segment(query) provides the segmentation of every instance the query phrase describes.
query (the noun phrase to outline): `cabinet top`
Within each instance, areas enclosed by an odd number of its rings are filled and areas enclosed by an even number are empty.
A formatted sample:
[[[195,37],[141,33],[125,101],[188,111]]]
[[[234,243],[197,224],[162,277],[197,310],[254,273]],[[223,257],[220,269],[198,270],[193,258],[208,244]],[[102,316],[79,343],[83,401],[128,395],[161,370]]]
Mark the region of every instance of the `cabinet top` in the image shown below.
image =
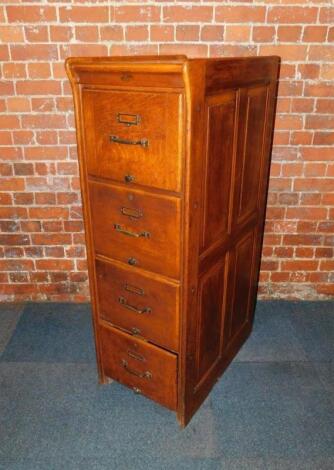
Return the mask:
[[[241,81],[246,82],[260,80],[276,80],[279,67],[280,58],[276,56],[223,57],[219,58],[189,58],[184,55],[158,55],[154,56],[131,56],[101,57],[70,57],[66,59],[66,70],[72,84],[120,84],[124,85],[127,79],[129,84],[145,86],[153,85],[150,80],[146,83],[148,73],[156,77],[156,83],[161,76],[170,77],[168,84],[173,87],[184,87],[183,77],[191,75],[195,79],[201,75],[206,76],[207,84],[210,88],[210,83],[219,81],[219,84],[230,82],[236,83]]]

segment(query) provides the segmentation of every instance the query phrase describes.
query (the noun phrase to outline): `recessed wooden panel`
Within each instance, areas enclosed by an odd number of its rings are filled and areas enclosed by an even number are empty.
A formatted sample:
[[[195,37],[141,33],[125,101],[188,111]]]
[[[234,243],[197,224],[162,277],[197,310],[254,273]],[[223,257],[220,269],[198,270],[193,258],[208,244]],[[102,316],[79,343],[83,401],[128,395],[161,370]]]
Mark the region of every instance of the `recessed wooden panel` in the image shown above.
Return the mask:
[[[205,249],[224,235],[228,230],[231,194],[231,179],[235,150],[235,134],[237,99],[237,95],[235,91],[228,91],[217,96],[209,97],[207,101],[207,133],[205,171],[204,208],[203,237],[202,244]]]
[[[227,289],[230,295],[229,312],[229,332],[228,336],[231,340],[240,331],[248,319],[249,311],[249,296],[252,291],[251,286],[253,280],[254,244],[254,230],[238,242],[230,258],[229,269],[229,281]]]
[[[135,268],[122,266],[119,264],[97,260],[96,265],[98,284],[97,288],[99,301],[99,317],[130,332],[136,331],[142,337],[160,346],[176,351],[179,347],[179,286],[164,279],[155,277]]]
[[[200,280],[198,313],[199,317],[197,323],[197,377],[199,382],[204,375],[208,373],[220,356],[221,350],[221,343],[223,323],[223,303],[225,275],[225,257],[220,263],[209,270]]]
[[[180,129],[182,118],[182,95],[174,93],[166,93],[119,91],[110,91],[83,89],[84,116],[86,129],[85,137],[87,166],[88,173],[97,177],[110,178],[114,180],[124,182],[127,177],[131,177],[134,183],[176,191],[181,191],[181,154],[182,140],[180,136]]]
[[[244,115],[239,128],[239,146],[236,171],[237,175],[235,190],[236,191],[235,204],[236,223],[241,224],[258,210],[260,181],[261,173],[263,162],[263,156],[265,140],[265,133],[268,89],[267,85],[263,85],[243,90],[242,96],[242,104],[241,108]]]
[[[142,190],[120,187],[113,185],[89,182],[89,193],[92,217],[92,226],[95,249],[97,253],[140,268],[165,275],[178,280],[180,271],[180,200],[175,197],[148,193]]]

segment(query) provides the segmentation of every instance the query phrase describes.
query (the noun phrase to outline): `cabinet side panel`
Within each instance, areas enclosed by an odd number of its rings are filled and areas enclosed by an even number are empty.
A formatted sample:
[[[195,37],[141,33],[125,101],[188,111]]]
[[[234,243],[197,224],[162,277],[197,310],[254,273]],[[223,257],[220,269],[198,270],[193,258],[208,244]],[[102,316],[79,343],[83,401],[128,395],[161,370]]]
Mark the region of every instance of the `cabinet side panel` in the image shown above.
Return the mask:
[[[246,221],[249,217],[258,215],[254,213],[259,210],[259,199],[260,181],[263,163],[264,153],[265,133],[267,106],[268,84],[259,85],[259,86],[243,89],[241,93],[242,114],[243,118],[240,124],[244,128],[239,131],[238,157],[237,164],[236,180],[238,183],[235,187],[234,223],[240,224]]]
[[[235,356],[251,331],[256,298],[270,160],[277,88],[278,58],[270,58],[270,68],[264,66],[265,57],[262,64],[260,60],[250,62],[250,68],[256,63],[266,72],[262,78],[255,70],[256,83],[241,73],[246,66],[243,60],[239,79],[233,82],[233,78],[237,73],[237,59],[229,61],[229,65],[233,68],[232,83],[227,78],[228,72],[222,68],[222,77],[227,87],[218,86],[220,65],[216,64],[217,76],[213,81],[218,84],[215,93],[212,86],[206,88],[204,121],[206,126],[205,160],[202,165],[205,181],[202,186],[201,229],[198,244],[197,308],[189,319],[187,343],[192,346],[188,352],[185,416],[183,422],[187,423],[210,391],[213,385]]]
[[[228,232],[229,224],[231,177],[234,149],[234,133],[237,102],[237,93],[233,90],[229,91],[208,98],[206,104],[206,125],[207,131],[206,144],[205,178],[204,201],[205,210],[204,208],[203,234],[202,247],[204,250]]]
[[[198,371],[197,381],[200,382],[203,378],[219,359],[221,347],[221,330],[224,319],[222,317],[223,312],[222,307],[223,303],[224,287],[225,260],[224,259],[201,278],[199,285],[199,308],[198,306],[199,318],[197,324],[198,329],[197,334],[197,373]]]

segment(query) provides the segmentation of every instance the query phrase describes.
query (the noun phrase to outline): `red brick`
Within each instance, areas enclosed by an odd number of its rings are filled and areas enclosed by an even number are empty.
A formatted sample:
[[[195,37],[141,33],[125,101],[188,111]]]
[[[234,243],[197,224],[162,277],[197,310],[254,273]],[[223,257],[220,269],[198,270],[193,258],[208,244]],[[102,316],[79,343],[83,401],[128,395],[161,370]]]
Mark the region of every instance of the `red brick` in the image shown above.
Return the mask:
[[[275,33],[275,28],[272,26],[253,26],[253,40],[256,42],[271,42],[274,40],[276,32]]]
[[[35,114],[37,115],[26,115],[22,116],[22,127],[30,129],[60,129],[67,128],[66,117],[62,115],[50,115],[46,116],[42,114],[41,115]]]
[[[52,44],[26,44],[24,45],[11,45],[11,49],[12,59],[21,61],[32,60],[58,60],[58,53],[56,45]]]
[[[296,6],[291,7],[285,6],[280,7],[271,7],[269,8],[267,21],[270,23],[294,23],[298,24],[303,23],[315,23],[317,18],[318,10],[316,7],[311,7],[309,8],[304,6],[300,7]]]
[[[98,28],[97,26],[90,26],[84,25],[86,26],[77,26],[75,29],[75,35],[77,40],[83,42],[98,42],[99,39]]]
[[[127,26],[127,27],[125,31],[125,37],[126,41],[144,41],[148,39],[149,32],[148,30],[148,26]]]
[[[333,233],[334,231],[334,221],[326,221],[324,222],[320,222],[318,226],[318,232],[329,233]]]
[[[55,246],[53,247],[45,247],[44,251],[46,257],[57,258],[64,258],[65,254],[64,247],[59,246]]]
[[[3,66],[3,74],[4,78],[25,78],[26,76],[26,65],[21,63],[16,63],[12,62],[14,63],[4,63]]]
[[[25,188],[25,182],[23,178],[17,178],[11,177],[13,178],[1,178],[0,181],[0,191],[17,191],[24,190]]]
[[[279,42],[294,42],[299,41],[302,31],[302,27],[300,26],[278,26],[277,31],[277,37]]]
[[[5,45],[1,45],[0,43],[0,60],[4,61],[8,61],[10,57],[9,54],[9,46],[4,44]]]
[[[16,205],[29,205],[33,204],[34,200],[34,198],[33,193],[29,193],[25,192],[21,193],[20,192],[16,192],[14,195],[14,201]]]
[[[69,22],[84,23],[105,23],[109,21],[109,8],[105,6],[68,6],[64,7],[59,7],[59,18],[61,23]]]
[[[30,163],[14,163],[14,169],[15,175],[19,175],[22,176],[27,175],[31,175],[34,173],[34,169],[32,164]]]
[[[314,205],[318,206],[321,202],[322,195],[318,193],[303,193],[305,194],[301,194],[301,202],[300,200],[301,205],[309,206]]]
[[[224,37],[224,26],[222,25],[204,25],[201,30],[201,40],[203,41],[214,42],[218,42],[223,41]]]
[[[31,235],[33,245],[70,245],[72,240],[71,235],[72,234],[58,233],[39,233],[41,234],[37,234]]]
[[[236,57],[234,56],[242,57],[246,57],[257,54],[257,47],[252,45],[243,45],[239,44],[231,45],[220,44],[218,45],[211,45],[209,51],[209,56],[220,57]]]
[[[305,96],[326,97],[333,97],[334,93],[334,84],[323,82],[319,84],[310,84],[306,83],[305,86]]]
[[[323,26],[305,26],[302,40],[305,42],[312,42],[310,43],[318,42],[322,42],[326,40],[327,32],[327,27]]]
[[[122,41],[124,38],[123,26],[112,25],[110,26],[102,26],[100,29],[101,40],[104,41]]]
[[[63,44],[59,46],[60,50],[60,59],[63,60],[70,56],[104,56],[108,55],[108,49],[106,45],[100,44],[88,44],[69,44],[63,45]],[[70,88],[68,92],[70,92]]]
[[[334,271],[334,260],[324,260],[320,261],[320,270],[325,271]]]
[[[252,6],[248,6],[217,6],[216,9],[215,20],[219,22],[234,23],[238,23],[261,22],[265,19],[266,8],[261,6],[256,7]],[[203,21],[200,17],[198,21]]]
[[[42,225],[43,229],[43,232],[64,232],[63,222],[61,221],[55,221],[51,220],[53,221],[43,221]]]
[[[125,6],[118,6],[115,10],[114,16],[115,22],[122,23],[129,23],[134,22],[139,23],[143,23],[160,22],[160,6],[148,6],[144,5],[140,6],[134,5],[127,5]]]
[[[327,209],[319,207],[319,208],[315,207],[311,206],[313,207],[294,207],[296,208],[291,207],[287,208],[286,215],[287,219],[291,219],[312,220],[316,220],[326,218],[327,214]]]
[[[296,178],[294,182],[294,189],[297,191],[313,192],[316,191],[322,192],[329,191],[333,190],[333,180],[329,178],[307,178],[302,179]]]
[[[294,245],[311,246],[315,246],[321,244],[322,238],[323,237],[319,235],[309,234],[288,234],[283,236],[283,244],[286,245]]]
[[[58,25],[50,25],[50,37],[52,42],[69,42],[73,37],[73,32],[72,27],[68,26]]]
[[[304,169],[304,175],[307,176],[315,176],[319,177],[321,176],[325,176],[327,167],[328,166],[324,163],[306,163]]]
[[[266,55],[279,55],[284,62],[286,60],[291,61],[296,61],[305,60],[307,55],[307,46],[302,44],[287,44],[283,45],[277,44],[279,45],[261,45],[260,50],[261,54]]]
[[[323,7],[325,8],[320,8],[320,12],[319,19],[320,23],[326,23],[333,24],[334,22],[334,9],[331,7]]]
[[[164,7],[163,12],[163,16],[164,22],[181,23],[185,23],[189,22],[193,23],[198,22],[209,22],[212,20],[213,12],[213,8],[210,6],[200,6],[190,5],[188,6],[168,6]]]
[[[23,232],[40,232],[41,230],[41,225],[40,221],[34,221],[30,220],[26,222],[24,221],[21,222],[21,228]]]
[[[22,258],[24,255],[24,251],[23,247],[15,246],[9,246],[4,248],[4,257],[7,258]]]
[[[228,42],[249,42],[251,30],[251,27],[248,25],[242,25],[234,26],[228,25],[226,26],[225,35],[225,40]]]
[[[296,257],[299,258],[313,258],[314,256],[314,248],[308,247],[296,247],[295,252]]]
[[[11,194],[7,192],[3,193],[0,192],[0,205],[3,206],[8,205],[12,205],[12,196]]]
[[[321,98],[317,100],[315,108],[316,112],[320,113],[329,114],[334,114],[334,99],[331,99]]]
[[[0,41],[4,43],[11,43],[24,42],[24,38],[23,29],[21,26],[0,26]]]
[[[26,79],[25,81],[17,83],[16,87],[19,94],[28,95],[57,95],[61,93],[61,83],[57,81],[51,80],[35,80],[31,81]]]
[[[20,160],[22,157],[22,152],[21,148],[15,147],[0,147],[0,160]],[[1,118],[0,116],[0,120],[1,122]]]
[[[173,41],[174,37],[174,27],[169,25],[151,25],[150,28],[150,40],[152,41],[165,42],[169,42]]]
[[[16,259],[9,259],[5,260],[0,260],[0,270],[3,271],[29,271],[33,269],[34,268],[34,264],[32,260]]]
[[[323,247],[319,247],[315,249],[315,255],[316,257],[327,258],[333,258],[334,253],[334,249],[333,248]]]
[[[301,149],[300,148],[300,153],[303,160],[312,161],[332,161],[333,159],[333,148],[331,147],[323,147],[319,148],[315,147],[305,147]]]
[[[288,260],[286,261],[282,261],[281,264],[281,270],[284,271],[313,271],[317,270],[319,264],[318,260]]]
[[[199,26],[195,25],[180,25],[176,26],[176,40],[179,41],[198,41],[199,39],[199,33],[200,29]]]
[[[334,41],[334,27],[330,27],[328,31],[328,35],[327,39],[329,43],[330,42]]]
[[[40,7],[38,6],[7,6],[6,9],[8,20],[11,23],[36,23],[47,22],[56,20],[56,8],[52,6],[46,6],[44,5]]]
[[[320,70],[320,66],[317,64],[313,64],[309,63],[311,64],[302,64],[298,65],[298,70],[302,77],[302,78],[309,79],[317,79],[319,76]]]
[[[55,259],[42,259],[40,260],[36,260],[36,269],[39,270],[49,270],[68,271],[73,269],[74,267],[73,263],[71,260],[59,259],[61,260]]]
[[[301,113],[312,112],[314,108],[314,99],[304,98],[293,98],[291,102],[291,112],[294,113]]]
[[[316,145],[330,145],[334,144],[334,132],[315,132],[314,135],[313,144]]]
[[[202,57],[207,55],[207,46],[203,44],[192,44],[162,44],[160,47],[161,54],[184,54],[190,57]]]
[[[309,60],[319,60],[320,57],[323,61],[329,60],[327,61],[332,61],[334,56],[334,45],[310,45],[309,52]]]
[[[323,295],[333,296],[334,294],[334,285],[333,283],[330,283],[326,284],[315,285],[316,291],[320,294],[325,294]]]
[[[49,38],[49,35],[47,26],[38,26],[34,25],[36,26],[25,27],[25,36],[27,41],[30,42],[48,42]]]
[[[3,176],[11,176],[13,173],[13,168],[11,164],[5,163],[0,163],[0,175]]]
[[[16,144],[31,144],[33,140],[34,136],[33,132],[29,131],[17,130],[18,131],[13,131],[13,143]]]
[[[28,65],[28,73],[30,78],[50,78],[51,76],[51,71],[50,64],[48,63],[31,63],[29,64]],[[34,94],[33,91],[32,94]]]

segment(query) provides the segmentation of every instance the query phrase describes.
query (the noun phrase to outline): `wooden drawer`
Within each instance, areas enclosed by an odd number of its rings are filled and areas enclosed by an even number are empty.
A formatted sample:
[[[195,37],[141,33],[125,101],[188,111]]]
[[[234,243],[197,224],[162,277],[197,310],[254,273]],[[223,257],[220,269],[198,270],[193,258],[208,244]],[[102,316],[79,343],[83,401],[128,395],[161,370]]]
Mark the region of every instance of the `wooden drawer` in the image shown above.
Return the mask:
[[[173,197],[153,194],[138,190],[91,182],[89,186],[89,191],[91,207],[93,236],[96,252],[123,262],[140,267],[144,269],[162,274],[175,279],[179,279],[180,251],[180,199]]]
[[[137,392],[142,394],[173,410],[176,410],[177,400],[177,356],[164,350],[122,332],[111,327],[100,327],[99,331],[101,340],[102,352],[102,366],[105,375],[122,383],[132,388]]]
[[[133,270],[134,268],[124,268],[112,263],[97,260],[96,264],[98,297],[99,301],[99,313],[100,317],[130,332],[137,334],[158,345],[177,352],[179,340],[178,334],[179,328],[179,287],[173,283],[154,278],[150,275]]]
[[[181,191],[181,143],[182,95],[174,93],[165,93],[118,91],[112,91],[85,89],[83,95],[85,128],[86,156],[88,173],[100,177],[109,178],[122,182],[131,180],[135,183],[175,191]]]

